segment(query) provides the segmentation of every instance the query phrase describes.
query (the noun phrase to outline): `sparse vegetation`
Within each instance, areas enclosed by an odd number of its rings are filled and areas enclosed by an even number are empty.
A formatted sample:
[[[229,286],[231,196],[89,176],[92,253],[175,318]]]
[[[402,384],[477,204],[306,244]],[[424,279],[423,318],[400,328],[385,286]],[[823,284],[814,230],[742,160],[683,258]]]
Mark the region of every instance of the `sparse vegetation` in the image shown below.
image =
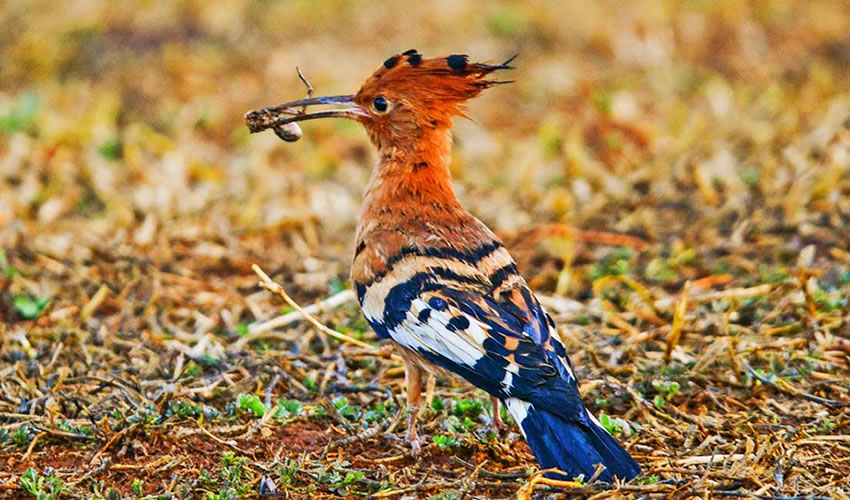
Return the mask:
[[[501,61],[519,51],[510,80],[470,103],[467,120],[456,121],[453,167],[459,198],[501,236],[527,280],[557,322],[591,413],[635,455],[645,473],[617,494],[636,497],[846,498],[850,485],[850,153],[850,11],[846,2],[775,0],[759,2],[385,2],[135,2],[113,10],[95,1],[60,9],[54,0],[3,2],[0,14],[0,498],[231,499],[275,491],[284,498],[512,498],[540,472],[503,405],[504,431],[490,434],[491,405],[486,394],[441,377],[420,411],[421,457],[414,461],[403,438],[407,416],[402,369],[360,315],[347,278],[357,214],[375,157],[360,127],[345,121],[309,122],[299,143],[285,144],[271,133],[250,135],[241,120],[245,111],[303,96],[294,65],[306,72],[319,94],[350,93],[392,53],[414,48],[427,55],[468,51],[473,60]],[[366,345],[345,345],[318,332],[278,298],[257,286],[250,264],[259,263],[301,304],[325,324]],[[530,498],[591,497],[603,487],[587,479],[570,487],[536,483]]]

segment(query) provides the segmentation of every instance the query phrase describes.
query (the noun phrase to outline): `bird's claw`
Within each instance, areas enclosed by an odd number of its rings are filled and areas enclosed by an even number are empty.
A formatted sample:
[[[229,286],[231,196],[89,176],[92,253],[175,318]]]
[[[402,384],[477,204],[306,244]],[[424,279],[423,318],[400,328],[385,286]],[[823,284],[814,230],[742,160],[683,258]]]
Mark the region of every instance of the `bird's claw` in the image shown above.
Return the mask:
[[[420,440],[415,434],[409,435],[403,440],[410,446],[411,456],[415,459],[417,458],[421,450]]]
[[[499,409],[498,404],[494,402],[494,413],[489,424],[484,428],[485,435],[492,433],[499,437],[508,429],[507,425],[503,422],[499,413]]]
[[[498,437],[501,437],[504,432],[507,428],[507,427],[503,422],[499,421],[500,422],[492,422],[485,427],[484,426],[484,431],[485,435],[494,434]]]

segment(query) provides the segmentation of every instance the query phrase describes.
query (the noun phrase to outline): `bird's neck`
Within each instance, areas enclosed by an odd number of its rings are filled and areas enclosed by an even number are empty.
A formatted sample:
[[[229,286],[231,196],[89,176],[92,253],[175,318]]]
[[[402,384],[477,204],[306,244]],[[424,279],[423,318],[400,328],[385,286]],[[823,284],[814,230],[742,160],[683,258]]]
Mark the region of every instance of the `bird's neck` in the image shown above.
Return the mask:
[[[382,214],[407,215],[419,214],[423,216],[432,211],[441,212],[447,210],[462,210],[452,188],[449,168],[451,149],[451,130],[439,128],[427,130],[412,144],[401,146],[386,146],[379,148],[380,160],[374,171],[364,199],[363,217],[376,217]]]

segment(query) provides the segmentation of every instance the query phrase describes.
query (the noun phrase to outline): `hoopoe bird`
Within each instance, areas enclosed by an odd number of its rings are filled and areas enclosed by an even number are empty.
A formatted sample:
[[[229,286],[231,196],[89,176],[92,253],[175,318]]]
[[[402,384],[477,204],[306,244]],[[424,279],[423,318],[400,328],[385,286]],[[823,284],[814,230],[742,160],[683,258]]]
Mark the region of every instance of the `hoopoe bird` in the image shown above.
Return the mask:
[[[354,95],[312,97],[249,113],[246,119],[253,132],[272,127],[279,133],[299,121],[330,117],[352,118],[363,125],[380,157],[369,182],[357,231],[351,276],[363,314],[380,339],[392,340],[404,361],[409,416],[407,438],[415,454],[419,448],[416,421],[420,405],[423,373],[455,374],[492,396],[494,423],[499,424],[499,401],[506,405],[542,468],[559,468],[569,478],[582,474],[592,478],[599,463],[605,468],[597,478],[608,481],[633,478],[641,471],[637,463],[585,407],[580,396],[574,371],[554,324],[519,273],[512,257],[492,231],[463,208],[453,192],[449,167],[453,116],[464,116],[464,103],[494,85],[507,82],[486,79],[493,71],[511,69],[511,59],[500,65],[470,63],[466,55],[424,58],[415,49],[388,58]],[[333,109],[307,113],[307,106],[336,105]]]

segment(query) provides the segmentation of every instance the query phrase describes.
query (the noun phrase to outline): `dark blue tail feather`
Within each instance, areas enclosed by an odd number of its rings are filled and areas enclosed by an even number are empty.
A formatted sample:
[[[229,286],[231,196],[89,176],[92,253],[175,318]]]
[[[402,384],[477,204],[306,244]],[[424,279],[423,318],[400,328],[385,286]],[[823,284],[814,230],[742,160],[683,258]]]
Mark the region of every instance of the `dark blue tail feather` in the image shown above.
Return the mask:
[[[640,467],[623,447],[599,424],[588,415],[586,421],[581,423],[567,420],[552,413],[529,406],[527,414],[520,423],[527,441],[542,468],[557,468],[565,472],[568,477],[556,474],[548,474],[554,478],[563,479],[571,479],[582,473],[587,480],[592,477],[598,464],[604,465],[605,469],[597,478],[611,483],[614,476],[624,479],[631,479],[640,473]]]

